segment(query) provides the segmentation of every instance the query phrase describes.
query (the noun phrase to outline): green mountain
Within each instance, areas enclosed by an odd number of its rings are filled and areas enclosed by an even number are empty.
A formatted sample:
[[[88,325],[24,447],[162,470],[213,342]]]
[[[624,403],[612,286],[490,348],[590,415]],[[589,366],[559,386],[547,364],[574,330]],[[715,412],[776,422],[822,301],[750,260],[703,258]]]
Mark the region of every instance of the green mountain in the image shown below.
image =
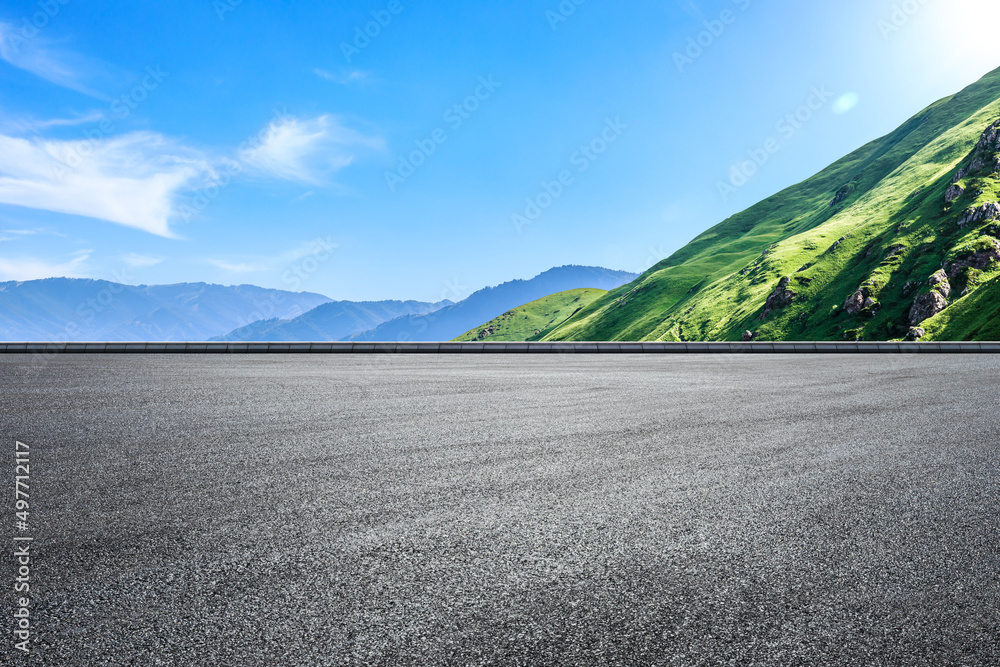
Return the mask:
[[[998,69],[959,93],[929,106],[890,134],[859,149],[809,179],[783,191],[715,226],[631,283],[603,295],[545,335],[544,340],[740,340],[752,336],[757,340],[881,340],[909,338],[952,340],[1000,339],[1000,203],[1000,73]]]
[[[599,289],[577,289],[551,295],[506,312],[483,325],[472,330],[454,340],[463,342],[499,342],[536,340],[607,292]]]

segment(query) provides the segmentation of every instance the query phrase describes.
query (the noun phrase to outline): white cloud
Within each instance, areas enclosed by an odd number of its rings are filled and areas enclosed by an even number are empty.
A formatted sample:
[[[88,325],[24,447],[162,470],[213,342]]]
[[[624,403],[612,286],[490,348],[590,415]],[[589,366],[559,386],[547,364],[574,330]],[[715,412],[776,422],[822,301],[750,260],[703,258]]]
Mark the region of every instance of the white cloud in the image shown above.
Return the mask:
[[[39,120],[31,118],[0,118],[0,133],[20,136],[39,133],[44,130],[55,127],[69,127],[83,125],[98,122],[106,116],[100,112],[92,112],[71,118],[60,118],[45,120]]]
[[[335,83],[344,85],[363,80],[368,76],[368,72],[356,71],[352,71],[340,74],[334,74],[328,71],[318,69],[314,69],[314,73],[318,76],[328,81]]]
[[[87,80],[96,76],[87,72],[105,75],[107,67],[77,54],[64,53],[52,47],[36,34],[29,38],[20,30],[8,23],[0,22],[0,58],[15,67],[29,72],[57,85],[100,99],[107,99],[106,96],[94,90],[88,85]]]
[[[175,198],[177,193],[212,170],[210,163],[198,152],[179,146],[159,134],[138,132],[117,137],[95,140],[65,141],[29,139],[0,135],[0,203],[100,219],[172,238],[169,222],[175,214]]]
[[[135,253],[130,253],[122,259],[129,268],[143,268],[153,266],[159,264],[163,261],[161,258],[143,255]]]
[[[312,119],[302,119],[286,116],[277,119],[261,132],[259,139],[255,144],[240,151],[238,158],[241,162],[261,174],[281,179],[322,186],[328,175],[349,165],[353,160],[358,149],[381,149],[385,146],[381,138],[367,136],[344,126],[336,116],[323,115]]]
[[[123,135],[74,140],[45,139],[26,132],[13,134],[0,132],[0,203],[108,221],[174,239],[171,223],[181,212],[180,194],[200,189],[228,164],[231,171],[232,158],[212,157],[152,132],[135,132]],[[283,115],[264,128],[254,140],[244,143],[235,156],[249,175],[329,187],[328,176],[351,163],[357,150],[383,148],[383,141],[344,126],[335,116],[325,115],[308,120]],[[78,123],[77,119],[36,122],[33,129]]]
[[[324,239],[319,238],[309,241],[295,248],[289,250],[275,257],[272,262],[277,265],[282,265],[293,262],[308,256],[321,256],[339,247],[330,237]]]
[[[206,259],[206,263],[231,273],[252,273],[270,271],[286,267],[306,257],[313,257],[322,262],[330,258],[332,253],[338,246],[330,237],[313,239],[298,246],[275,255],[267,256],[244,256],[238,260],[224,259]]]
[[[263,271],[267,268],[246,263],[236,263],[218,259],[210,259],[205,261],[215,267],[231,273],[250,273]]]
[[[70,260],[60,263],[55,263],[35,258],[21,258],[13,259],[0,257],[0,279],[23,281],[55,277],[64,277],[75,278],[88,277],[84,267],[92,251],[88,250],[78,251]]]

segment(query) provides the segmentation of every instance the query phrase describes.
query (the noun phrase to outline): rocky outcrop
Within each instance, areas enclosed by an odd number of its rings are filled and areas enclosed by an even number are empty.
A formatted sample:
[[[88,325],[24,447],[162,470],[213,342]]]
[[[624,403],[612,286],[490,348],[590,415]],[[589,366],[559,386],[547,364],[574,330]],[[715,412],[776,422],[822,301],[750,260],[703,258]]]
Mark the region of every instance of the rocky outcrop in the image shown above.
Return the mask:
[[[894,244],[888,248],[887,254],[885,258],[886,261],[899,256],[905,253],[908,249],[907,245],[901,244]]]
[[[922,328],[918,327],[911,327],[907,334],[906,339],[912,341],[919,341],[922,337],[926,335],[926,330]]]
[[[981,136],[972,154],[969,169],[971,171],[978,171],[988,167],[994,169],[997,165],[996,155],[1000,150],[1000,121],[997,121],[987,128]]]
[[[862,287],[846,299],[843,306],[844,310],[849,314],[854,315],[861,313],[865,309],[874,307],[878,303],[872,299],[868,290],[866,287]]]
[[[954,175],[952,181],[952,186],[947,189],[945,196],[945,204],[951,204],[965,193],[965,188],[957,183],[968,175],[985,175],[985,173],[1000,173],[1000,120],[988,127],[983,133],[964,164]],[[962,222],[960,226],[968,223]]]
[[[851,185],[845,185],[839,189],[832,200],[829,205],[830,208],[833,208],[837,206],[847,199],[851,192]]]
[[[933,274],[929,280],[929,284],[932,288],[940,293],[946,298],[950,297],[951,291],[951,287],[948,276],[943,269]]]
[[[780,279],[778,285],[768,298],[765,304],[764,310],[759,319],[764,320],[775,310],[784,308],[791,304],[797,295],[795,291],[788,289],[790,282],[790,278],[784,277]]]
[[[842,237],[832,244],[832,246],[826,251],[829,253],[834,253],[844,241],[852,235],[849,234]]]
[[[1000,157],[996,154],[1000,153],[1000,120],[988,127],[982,134],[976,145],[968,157],[966,164],[955,173],[952,183],[955,183],[973,173],[985,171],[1000,172]]]
[[[945,203],[950,204],[960,197],[965,193],[965,189],[956,183],[949,187],[945,194]]]
[[[958,227],[964,227],[970,224],[976,225],[993,220],[1000,219],[1000,203],[996,202],[988,202],[978,207],[967,209],[958,223]]]
[[[756,337],[756,333],[749,331],[745,331],[742,336],[743,342],[749,342],[753,341]]]
[[[965,269],[969,268],[979,270],[984,270],[994,263],[1000,262],[1000,241],[985,235],[984,238],[983,248],[949,264],[946,268],[947,273],[947,277],[954,278],[958,277]],[[942,270],[937,273],[944,274],[946,270]]]
[[[909,313],[909,324],[914,327],[944,310],[947,306],[947,302],[944,296],[936,290],[919,295],[916,299]]]
[[[915,327],[925,320],[944,310],[948,306],[947,298],[951,293],[952,289],[947,275],[944,270],[939,270],[929,278],[928,285],[932,288],[930,292],[923,293],[917,296],[910,310],[908,319],[911,327]]]

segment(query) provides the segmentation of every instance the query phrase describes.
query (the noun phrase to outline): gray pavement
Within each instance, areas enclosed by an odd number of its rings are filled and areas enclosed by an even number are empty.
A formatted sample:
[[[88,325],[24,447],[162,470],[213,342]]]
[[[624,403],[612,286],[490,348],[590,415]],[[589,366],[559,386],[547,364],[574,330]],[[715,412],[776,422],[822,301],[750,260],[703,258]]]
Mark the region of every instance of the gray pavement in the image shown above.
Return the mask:
[[[13,438],[30,444],[34,648],[27,663],[6,632],[0,663],[41,665],[634,664],[693,665],[1000,665],[1000,357],[891,355],[449,356],[192,356],[0,355],[0,466],[4,522],[13,526]],[[10,547],[0,559],[2,583],[15,577]],[[5,619],[14,605],[10,582],[2,584]]]

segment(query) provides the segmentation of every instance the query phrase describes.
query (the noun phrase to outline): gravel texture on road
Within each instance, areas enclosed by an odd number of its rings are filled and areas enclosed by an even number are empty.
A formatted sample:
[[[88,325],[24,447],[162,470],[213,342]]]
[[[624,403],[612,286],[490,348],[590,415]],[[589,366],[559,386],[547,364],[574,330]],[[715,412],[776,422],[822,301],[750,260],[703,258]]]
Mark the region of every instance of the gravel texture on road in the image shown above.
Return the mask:
[[[6,631],[0,663],[41,665],[639,665],[1000,665],[1000,357],[984,356],[391,356],[11,356],[0,356],[0,425],[4,520],[13,527],[14,438],[29,444],[31,453],[32,596],[33,650],[27,664]],[[15,578],[15,560],[5,546],[0,571],[4,583]],[[6,627],[11,627],[12,585],[3,583]]]

